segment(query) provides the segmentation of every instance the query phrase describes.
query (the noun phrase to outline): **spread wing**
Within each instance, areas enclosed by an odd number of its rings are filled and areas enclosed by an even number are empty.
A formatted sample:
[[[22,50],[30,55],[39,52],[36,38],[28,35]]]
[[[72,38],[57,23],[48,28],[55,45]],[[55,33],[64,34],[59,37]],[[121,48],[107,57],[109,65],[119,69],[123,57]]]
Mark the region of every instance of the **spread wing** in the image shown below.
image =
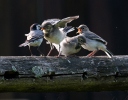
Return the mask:
[[[45,21],[41,24],[43,25],[47,23],[51,23],[51,24],[56,26],[57,27],[63,28],[68,25],[66,24],[69,23],[74,20],[79,18],[79,16],[70,16],[72,17],[68,17],[63,19],[59,19],[55,18],[56,19],[51,19],[43,20]]]
[[[46,23],[52,23],[50,24],[54,25],[60,21],[60,19],[46,19],[48,20],[43,20],[45,21],[41,24],[44,25]]]
[[[74,20],[79,18],[79,16],[70,16],[72,17],[68,17],[61,20],[56,23],[56,26],[59,27],[63,28],[63,27],[67,26],[67,23],[69,23]]]

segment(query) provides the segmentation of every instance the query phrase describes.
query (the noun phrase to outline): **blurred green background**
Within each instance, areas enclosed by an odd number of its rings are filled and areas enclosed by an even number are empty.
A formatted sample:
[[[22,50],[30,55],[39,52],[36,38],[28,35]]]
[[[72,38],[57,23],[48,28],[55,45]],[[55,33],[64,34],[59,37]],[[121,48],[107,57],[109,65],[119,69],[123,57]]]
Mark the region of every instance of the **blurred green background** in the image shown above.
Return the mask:
[[[44,20],[54,18],[59,18],[61,19],[70,16],[78,15],[81,17],[67,25],[71,25],[75,27],[79,26],[81,24],[86,24],[90,29],[90,30],[94,32],[100,36],[108,42],[107,48],[115,55],[127,55],[128,49],[128,5],[128,1],[126,0],[0,0],[0,30],[1,28],[0,35],[0,56],[29,56],[30,54],[28,48],[28,47],[19,48],[18,45],[24,42],[26,38],[27,37],[23,36],[29,32],[29,28],[33,23],[37,23],[41,24]],[[45,55],[48,53],[49,49],[50,49],[48,44],[47,46],[44,41],[41,46],[41,49]],[[82,49],[77,55],[83,56],[88,54],[89,52],[85,50]],[[76,31],[72,32],[67,35],[72,36],[76,35]],[[39,55],[36,49],[32,48],[33,51],[35,55]],[[105,55],[104,52],[99,51],[96,55]],[[54,50],[52,54],[53,56],[57,54],[56,50]]]

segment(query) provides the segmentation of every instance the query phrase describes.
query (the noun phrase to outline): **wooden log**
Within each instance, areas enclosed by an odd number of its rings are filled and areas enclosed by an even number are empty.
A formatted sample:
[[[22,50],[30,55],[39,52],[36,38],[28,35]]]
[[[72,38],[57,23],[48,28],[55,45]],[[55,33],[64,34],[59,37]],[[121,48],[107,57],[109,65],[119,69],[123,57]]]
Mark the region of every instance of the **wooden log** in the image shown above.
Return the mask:
[[[33,57],[25,56],[1,56],[0,59],[0,77],[1,75],[0,82],[0,92],[38,92],[65,91],[99,91],[120,90],[127,90],[128,88],[128,57],[127,55],[125,56],[114,56],[113,58],[109,58],[105,56],[101,56],[89,58],[85,57],[66,57],[68,58],[62,57],[58,57],[60,58],[54,57],[43,57],[31,56]]]

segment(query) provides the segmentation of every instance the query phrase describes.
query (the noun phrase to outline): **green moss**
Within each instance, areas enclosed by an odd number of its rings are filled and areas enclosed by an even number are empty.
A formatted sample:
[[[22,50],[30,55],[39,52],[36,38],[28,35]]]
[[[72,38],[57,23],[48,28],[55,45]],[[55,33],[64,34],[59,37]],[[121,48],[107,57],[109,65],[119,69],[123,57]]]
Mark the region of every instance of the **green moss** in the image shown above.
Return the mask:
[[[89,79],[82,81],[78,78],[60,78],[62,79],[58,78],[60,79],[48,80],[48,81],[45,79],[19,79],[5,80],[1,80],[0,83],[0,92],[52,92],[59,91],[63,92],[68,91],[106,91],[123,90],[128,90],[128,79],[125,79],[125,81],[119,80],[118,79],[116,83],[114,80],[94,80]]]

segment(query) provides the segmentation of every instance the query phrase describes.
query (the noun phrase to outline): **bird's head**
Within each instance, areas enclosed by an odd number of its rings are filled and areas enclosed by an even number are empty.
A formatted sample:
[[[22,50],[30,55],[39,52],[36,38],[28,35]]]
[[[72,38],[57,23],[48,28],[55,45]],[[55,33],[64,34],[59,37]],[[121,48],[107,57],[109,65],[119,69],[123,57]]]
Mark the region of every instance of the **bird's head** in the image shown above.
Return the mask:
[[[84,24],[80,25],[78,28],[77,26],[78,32],[76,33],[81,34],[85,31],[88,31],[90,29],[85,25]]]
[[[41,30],[45,33],[50,33],[53,29],[53,25],[51,23],[47,22],[48,23],[42,23],[41,28]]]
[[[40,24],[36,23],[35,23],[30,26],[30,30],[40,30],[41,28]]]
[[[78,43],[82,45],[85,45],[86,44],[86,40],[84,36],[78,35]]]

